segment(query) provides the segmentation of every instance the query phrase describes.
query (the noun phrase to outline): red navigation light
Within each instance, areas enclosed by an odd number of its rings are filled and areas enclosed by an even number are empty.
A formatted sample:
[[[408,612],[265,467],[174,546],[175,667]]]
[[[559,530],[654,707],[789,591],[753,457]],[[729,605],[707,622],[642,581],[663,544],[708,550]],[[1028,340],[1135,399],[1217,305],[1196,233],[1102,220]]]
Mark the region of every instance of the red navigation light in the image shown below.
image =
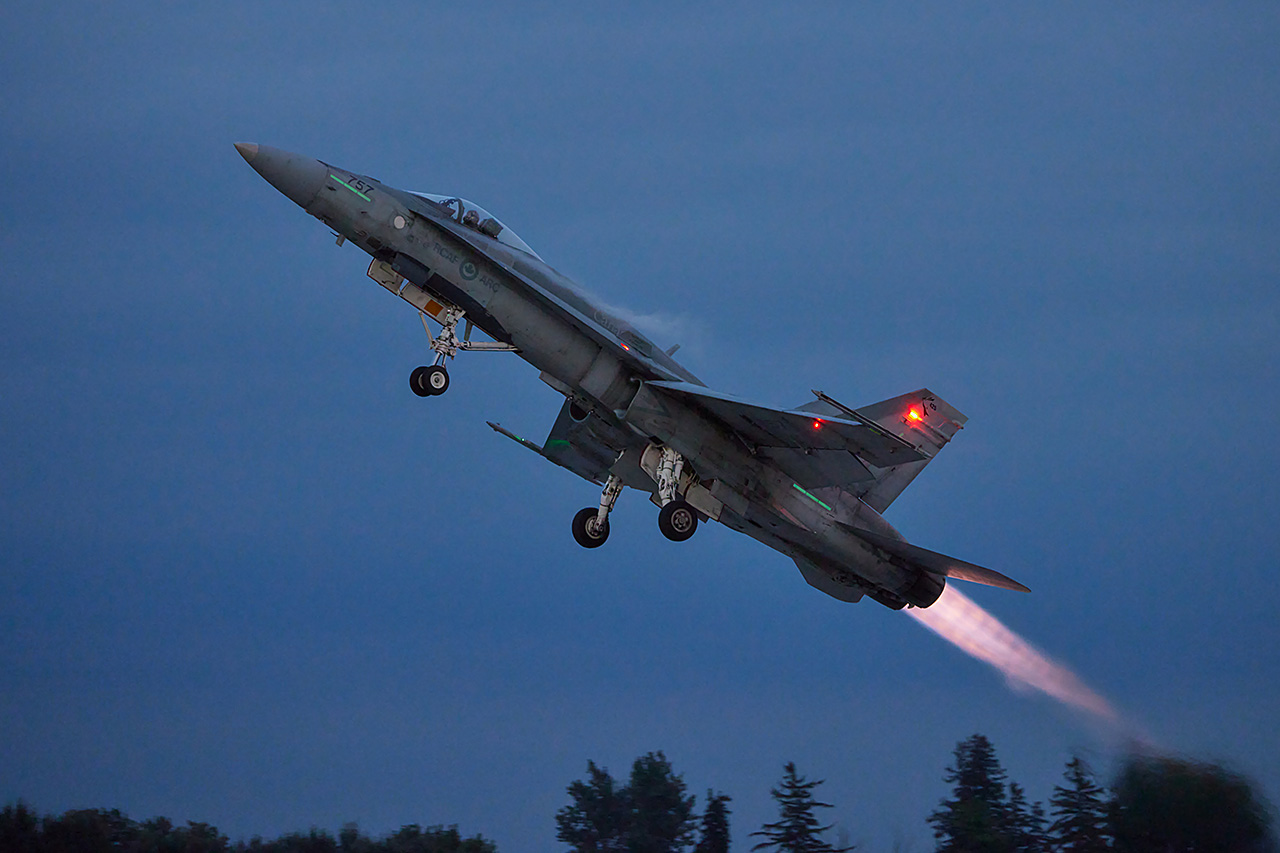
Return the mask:
[[[910,408],[907,416],[910,421],[916,422],[920,421],[924,418],[919,411],[914,407]]]
[[[823,424],[822,420],[815,419],[812,423],[813,429],[817,430],[821,428]]]

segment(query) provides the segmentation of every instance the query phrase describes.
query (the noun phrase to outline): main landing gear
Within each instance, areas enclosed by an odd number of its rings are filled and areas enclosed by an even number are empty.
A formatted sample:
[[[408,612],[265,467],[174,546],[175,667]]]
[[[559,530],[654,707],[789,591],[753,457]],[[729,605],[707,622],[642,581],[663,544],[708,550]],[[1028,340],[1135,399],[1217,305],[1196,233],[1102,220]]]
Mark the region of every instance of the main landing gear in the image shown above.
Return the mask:
[[[680,542],[687,540],[697,531],[698,515],[691,505],[681,499],[676,499],[663,506],[659,513],[658,520],[658,526],[663,535],[671,541]]]
[[[657,470],[658,495],[661,507],[658,519],[659,529],[665,537],[672,541],[681,542],[693,536],[697,529],[698,517],[696,510],[684,500],[678,497],[677,488],[685,463],[684,457],[669,447],[663,447]]]
[[[584,508],[574,517],[572,528],[575,540],[585,548],[595,548],[604,544],[609,534],[609,525],[608,516],[623,488],[623,482],[617,475],[611,474],[603,490],[598,508],[592,507]]]
[[[684,466],[683,457],[669,448],[663,448],[658,470],[658,493],[662,506],[658,518],[659,531],[671,541],[681,542],[690,538],[697,530],[699,515],[692,505],[677,496],[677,485]],[[596,548],[604,544],[609,534],[609,515],[623,488],[622,480],[616,474],[611,474],[603,489],[599,506],[584,508],[575,515],[572,525],[573,537],[584,548]]]
[[[420,317],[435,356],[433,365],[416,367],[410,374],[409,385],[414,394],[420,397],[439,396],[448,389],[450,382],[448,371],[444,364],[446,359],[454,358],[459,350],[478,351],[518,352],[518,348],[502,342],[470,341],[473,324],[467,319],[463,339],[458,339],[456,332],[457,324],[464,319],[464,311],[455,307],[445,307],[434,317],[442,326],[441,334],[433,336],[427,322],[427,314],[420,311]]]

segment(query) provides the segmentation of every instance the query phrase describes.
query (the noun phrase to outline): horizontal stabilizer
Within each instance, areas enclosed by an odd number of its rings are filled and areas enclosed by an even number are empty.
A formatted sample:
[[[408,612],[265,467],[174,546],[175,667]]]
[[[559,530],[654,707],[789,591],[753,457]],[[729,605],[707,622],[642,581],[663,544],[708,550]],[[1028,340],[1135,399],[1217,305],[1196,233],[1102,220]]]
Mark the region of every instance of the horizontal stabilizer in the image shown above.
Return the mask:
[[[749,444],[761,449],[780,448],[806,450],[838,450],[854,453],[871,464],[882,467],[928,459],[912,443],[877,425],[838,416],[816,416],[803,410],[780,410],[759,405],[691,383],[668,381],[645,382],[646,387],[680,398],[710,413],[739,435]]]
[[[919,547],[898,539],[894,539],[859,528],[842,525],[853,534],[886,552],[931,573],[1014,591],[1030,592],[1028,587],[996,571]]]

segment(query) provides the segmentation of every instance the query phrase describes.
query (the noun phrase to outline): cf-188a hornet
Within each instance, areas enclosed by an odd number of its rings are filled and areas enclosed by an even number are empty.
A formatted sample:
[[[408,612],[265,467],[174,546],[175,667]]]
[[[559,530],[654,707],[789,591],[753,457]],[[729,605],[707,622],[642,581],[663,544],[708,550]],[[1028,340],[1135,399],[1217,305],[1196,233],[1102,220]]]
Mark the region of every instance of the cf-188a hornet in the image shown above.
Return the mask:
[[[701,522],[714,520],[792,557],[808,584],[842,601],[857,602],[865,595],[890,608],[931,606],[952,577],[1024,592],[1028,588],[997,572],[910,544],[881,515],[965,423],[967,417],[926,388],[856,409],[816,390],[812,400],[792,409],[772,408],[712,390],[672,358],[677,348],[662,349],[627,322],[596,303],[487,210],[461,197],[405,191],[313,158],[257,144],[235,145],[248,163],[275,188],[335,232],[339,245],[348,240],[372,257],[367,276],[419,311],[434,359],[410,373],[409,388],[422,398],[443,394],[450,384],[447,362],[466,350],[514,352],[541,372],[539,378],[566,398],[547,440],[541,446],[490,422],[489,427],[601,488],[599,502],[578,512],[571,525],[574,537],[584,548],[599,548],[610,536],[609,515],[625,486],[647,493],[658,508],[659,531],[674,542],[690,539]],[[472,340],[478,328],[489,340]]]

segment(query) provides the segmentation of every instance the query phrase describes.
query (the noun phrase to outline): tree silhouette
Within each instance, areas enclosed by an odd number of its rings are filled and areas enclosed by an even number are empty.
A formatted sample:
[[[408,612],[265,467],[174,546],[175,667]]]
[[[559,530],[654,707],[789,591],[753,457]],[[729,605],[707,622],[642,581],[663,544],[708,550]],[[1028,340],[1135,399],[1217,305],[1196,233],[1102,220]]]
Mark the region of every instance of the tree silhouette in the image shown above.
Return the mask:
[[[679,853],[692,843],[695,823],[693,812],[695,797],[685,795],[686,787],[681,777],[675,774],[664,754],[660,751],[648,753],[634,761],[626,793],[630,808],[630,822],[625,833],[626,849],[631,853]]]
[[[1133,757],[1125,763],[1114,786],[1111,816],[1114,849],[1120,853],[1166,853],[1170,851],[1194,851],[1198,853],[1253,853],[1280,849],[1271,830],[1269,808],[1247,779],[1218,766],[1173,758]]]
[[[1048,829],[1056,850],[1066,853],[1103,853],[1111,848],[1108,824],[1108,804],[1104,790],[1095,782],[1088,766],[1078,757],[1074,757],[1067,765],[1064,773],[1066,785],[1055,786],[1053,795],[1050,800],[1051,813],[1055,820]]]
[[[496,853],[496,847],[493,843],[479,837],[462,838],[456,826],[430,826],[425,829],[415,823],[403,827],[384,841],[382,848],[387,853]],[[323,853],[317,847],[314,853]]]
[[[729,811],[727,804],[732,798],[723,794],[715,794],[708,788],[707,797],[707,804],[703,815],[699,837],[694,853],[728,853],[730,841],[728,818]]]
[[[312,828],[308,833],[292,833],[267,842],[259,837],[229,845],[227,837],[208,823],[191,822],[180,828],[162,816],[138,823],[116,810],[77,810],[42,817],[21,802],[0,811],[0,853],[222,853],[227,850],[236,853],[362,853],[496,853],[496,845],[480,836],[463,838],[455,826],[431,826],[424,829],[413,823],[378,841],[360,834],[355,824],[345,824],[337,842],[327,831]]]
[[[780,821],[763,825],[761,830],[751,833],[752,837],[763,836],[766,840],[754,845],[752,850],[775,848],[781,853],[841,853],[854,849],[853,847],[836,848],[821,837],[832,825],[822,826],[814,813],[816,808],[832,808],[830,804],[819,802],[813,797],[813,789],[822,784],[821,780],[807,782],[797,774],[795,764],[790,762],[785,765],[781,788],[773,788],[771,793],[780,806]]]
[[[40,850],[41,836],[40,816],[20,800],[16,804],[6,805],[0,813],[0,850],[9,851],[13,853],[36,853]]]
[[[573,802],[556,813],[557,840],[567,844],[577,853],[615,853],[625,850],[624,839],[629,817],[629,807],[625,791],[619,791],[614,780],[607,770],[588,760],[588,781],[574,780],[566,790]]]
[[[1046,820],[1044,810],[1039,802],[1028,804],[1022,787],[1016,783],[1010,783],[1005,818],[1005,830],[1009,844],[1009,850],[1013,853],[1046,853],[1049,849],[1049,840],[1045,830]]]
[[[938,853],[1007,853],[1015,849],[1007,831],[1008,805],[1005,790],[1005,773],[996,758],[994,748],[986,736],[975,734],[957,744],[954,753],[954,766],[948,768],[944,780],[953,785],[953,795],[929,816],[928,822],[933,825],[935,837],[938,841]]]
[[[693,812],[695,798],[685,793],[685,782],[673,771],[663,752],[647,753],[634,762],[628,784],[620,789],[607,771],[588,761],[588,780],[571,782],[567,790],[572,802],[556,814],[557,838],[578,853],[678,853],[692,844],[695,823]]]

